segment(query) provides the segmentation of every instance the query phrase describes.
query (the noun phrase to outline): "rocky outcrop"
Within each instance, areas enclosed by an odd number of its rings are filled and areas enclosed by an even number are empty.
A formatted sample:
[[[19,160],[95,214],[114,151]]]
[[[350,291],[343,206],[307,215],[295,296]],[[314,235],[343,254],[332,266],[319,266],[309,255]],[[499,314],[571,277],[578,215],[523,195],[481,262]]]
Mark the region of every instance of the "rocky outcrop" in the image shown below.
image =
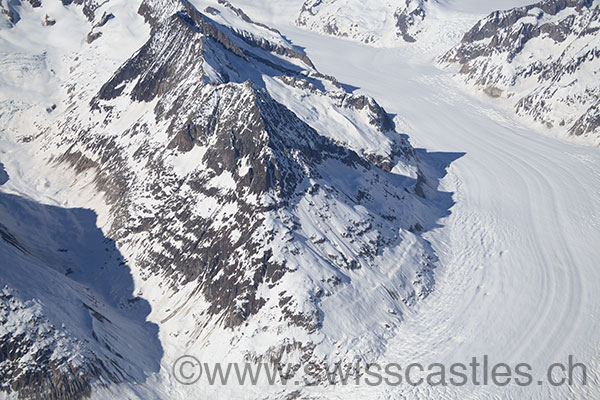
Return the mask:
[[[94,20],[96,16],[96,11],[103,3],[96,0],[60,0],[64,6],[67,6],[73,4],[80,6],[82,6],[82,11],[87,18],[90,22]]]
[[[17,0],[2,0],[0,3],[0,13],[7,18],[9,24],[15,24],[20,20],[20,16],[17,10],[25,3],[34,8],[38,8],[41,7],[41,0],[23,0],[25,1]]]
[[[397,35],[402,37],[403,40],[407,42],[416,42],[419,31],[419,25],[424,21],[426,16],[425,5],[426,0],[415,1],[413,0],[406,0],[406,7],[397,9],[394,14],[396,21]]]

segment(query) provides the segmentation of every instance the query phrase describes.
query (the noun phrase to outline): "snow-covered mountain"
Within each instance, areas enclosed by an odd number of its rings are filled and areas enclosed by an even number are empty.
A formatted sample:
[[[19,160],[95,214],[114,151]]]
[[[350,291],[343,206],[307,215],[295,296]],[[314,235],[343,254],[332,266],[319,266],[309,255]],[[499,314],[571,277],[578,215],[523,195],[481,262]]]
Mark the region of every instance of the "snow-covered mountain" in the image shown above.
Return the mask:
[[[442,57],[442,62],[460,65],[459,77],[475,85],[491,96],[509,99],[517,114],[528,117],[550,128],[556,127],[572,136],[589,138],[593,143],[600,144],[600,2],[596,0],[546,0],[529,6],[494,12],[478,23],[463,36],[462,42]]]
[[[98,3],[92,1],[9,5],[17,16],[0,31],[4,65],[0,123],[8,145],[31,149],[48,179],[59,174],[67,186],[90,193],[92,203],[70,199],[70,204],[93,207],[99,222],[91,211],[45,206],[15,195],[3,194],[2,259],[19,261],[2,264],[2,340],[10,349],[0,357],[3,391],[52,397],[83,395],[95,387],[116,382],[140,383],[185,352],[216,361],[262,360],[320,365],[334,353],[337,362],[381,354],[407,308],[430,293],[435,255],[421,235],[446,211],[434,202],[436,184],[404,135],[397,133],[392,118],[370,97],[353,94],[334,78],[319,73],[309,58],[276,30],[256,21],[226,1],[113,1]],[[21,219],[37,229],[32,234],[10,215],[22,207]],[[6,163],[7,187],[13,184],[11,167],[18,168],[18,158]],[[137,349],[143,336],[151,351]],[[49,377],[38,372],[50,368],[54,371]],[[36,280],[23,279],[35,270]],[[144,321],[151,306],[151,322]]]
[[[531,361],[538,372],[565,354],[578,354],[588,366],[597,366],[597,303],[598,182],[596,150],[541,137],[503,115],[495,106],[459,93],[449,71],[433,66],[438,49],[449,49],[495,1],[456,0],[442,7],[433,0],[388,2],[308,1],[294,0],[260,3],[249,0],[0,0],[0,398],[186,399],[201,396],[208,398],[548,398],[597,394],[598,375],[591,374],[589,387],[406,386],[328,385],[322,370],[333,365],[461,361],[485,352],[501,361]],[[441,61],[462,68],[459,75],[493,95],[515,101],[518,111],[582,136],[597,136],[597,41],[598,1],[564,0],[495,13],[475,26]],[[301,384],[244,386],[177,383],[173,371],[174,361],[187,353],[206,363],[270,362],[290,366]],[[417,137],[417,150],[400,130],[399,125]]]
[[[140,383],[159,371],[162,348],[157,336],[158,326],[145,320],[151,308],[145,300],[133,294],[133,281],[128,267],[112,240],[107,238],[96,225],[96,215],[91,210],[44,205],[12,194],[0,193],[0,336],[0,392],[17,393],[24,398],[66,399],[87,396],[92,392],[92,386],[118,382]]]
[[[296,25],[324,34],[358,41],[377,46],[391,46],[399,42],[415,42],[423,28],[423,24],[428,14],[428,7],[436,0],[401,0],[387,1],[369,0],[365,1],[353,0],[305,0],[296,21]]]

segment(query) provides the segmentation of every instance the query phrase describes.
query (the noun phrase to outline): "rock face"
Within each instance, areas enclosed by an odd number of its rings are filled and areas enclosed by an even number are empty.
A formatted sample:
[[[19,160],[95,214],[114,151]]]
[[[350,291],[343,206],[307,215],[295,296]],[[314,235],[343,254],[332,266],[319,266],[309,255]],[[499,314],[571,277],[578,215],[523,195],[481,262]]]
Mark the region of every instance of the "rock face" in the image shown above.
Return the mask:
[[[467,81],[476,85],[493,97],[511,98],[517,114],[530,117],[549,127],[564,127],[570,135],[590,137],[595,143],[600,143],[600,99],[600,2],[592,0],[547,0],[539,3],[506,11],[497,11],[481,21],[466,33],[461,43],[442,57],[442,62],[460,64],[459,75]]]
[[[296,21],[297,25],[320,33],[354,40],[373,45],[385,46],[392,45],[398,41],[415,42],[423,27],[423,22],[426,18],[428,0],[398,0],[390,2],[384,2],[373,0],[362,1],[352,0],[306,0],[303,5]]]
[[[64,6],[68,6],[72,4],[82,6],[83,13],[89,21],[93,21],[96,16],[96,10],[102,5],[100,1],[94,0],[60,0]]]
[[[165,347],[174,346],[168,357],[179,356],[178,352],[234,359],[313,363],[316,371],[332,353],[342,362],[366,352],[374,356],[381,353],[407,308],[429,294],[433,287],[432,269],[436,258],[420,233],[445,212],[426,197],[434,192],[435,182],[428,183],[420,160],[406,138],[395,131],[393,120],[372,98],[347,92],[334,78],[319,74],[308,57],[273,29],[256,22],[224,0],[206,2],[206,7],[197,8],[188,1],[143,1],[138,11],[152,28],[145,43],[107,79],[99,83],[91,72],[98,68],[95,62],[74,61],[64,82],[65,100],[52,120],[39,122],[40,133],[33,139],[51,160],[51,168],[73,171],[79,180],[89,176],[106,203],[103,230],[122,252],[128,266],[146,281],[144,296],[150,303]],[[85,51],[84,59],[102,61],[89,56],[110,41],[108,11],[98,7],[89,25],[105,29]],[[99,382],[128,380],[111,370],[87,374],[82,390]],[[154,364],[146,359],[127,368],[135,383],[154,370],[138,366]],[[84,310],[105,325],[111,319],[101,310]],[[120,325],[113,321],[111,334],[118,337]],[[97,352],[92,348],[88,362],[94,365]],[[97,358],[114,360],[111,351]],[[361,338],[359,346],[346,338]]]
[[[18,8],[22,6],[24,2],[34,8],[38,8],[42,5],[40,0],[27,0],[23,1],[17,0],[12,1],[8,0],[0,0],[0,16],[1,16],[7,19],[9,24],[14,24],[18,22],[20,18],[20,16],[18,12]]]
[[[346,93],[336,81],[308,68],[312,63],[291,47],[285,47],[220,24],[185,1],[180,9],[169,15],[153,12],[153,33],[139,51],[116,72],[91,101],[93,126],[72,115],[64,136],[72,141],[72,146],[54,161],[80,170],[93,169],[98,172],[97,183],[116,213],[111,233],[124,245],[137,247],[137,266],[161,276],[175,288],[192,282],[209,303],[204,313],[227,328],[237,328],[249,321],[275,317],[280,322],[263,327],[271,332],[292,323],[314,334],[323,326],[322,302],[352,280],[348,274],[374,274],[387,251],[405,246],[402,232],[420,224],[419,167],[413,148],[394,130],[393,122],[372,99]],[[414,243],[423,250],[417,268],[397,269],[395,308],[425,296],[431,288],[430,263],[425,244]],[[297,98],[303,105],[311,102],[324,108],[319,123],[331,130],[317,131],[298,115],[314,118],[300,106],[293,111],[276,99]],[[332,109],[357,121],[370,145],[357,141],[326,118]],[[399,177],[390,171],[399,163],[416,174],[400,185]],[[106,135],[116,121],[126,119],[132,123],[118,135]],[[131,115],[130,104],[141,104],[147,111]]]

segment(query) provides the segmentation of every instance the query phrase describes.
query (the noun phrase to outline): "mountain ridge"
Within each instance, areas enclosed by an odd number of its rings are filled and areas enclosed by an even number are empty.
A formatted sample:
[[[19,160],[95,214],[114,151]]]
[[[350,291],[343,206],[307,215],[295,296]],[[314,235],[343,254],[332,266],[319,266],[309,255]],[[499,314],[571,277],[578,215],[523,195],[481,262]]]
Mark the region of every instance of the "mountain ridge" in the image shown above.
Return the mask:
[[[529,6],[494,12],[474,26],[463,38],[461,43],[440,58],[441,63],[459,66],[459,78],[479,88],[492,97],[508,98],[517,115],[529,118],[549,128],[558,127],[567,131],[570,136],[587,138],[591,143],[600,144],[600,118],[598,100],[600,89],[596,76],[599,72],[600,38],[598,21],[600,17],[600,3],[593,0],[566,0],[558,2],[545,0]],[[546,49],[544,58],[540,49]]]
[[[299,358],[320,368],[334,346],[343,362],[361,353],[379,354],[405,311],[432,292],[435,254],[421,235],[448,211],[437,200],[437,183],[405,136],[398,133],[392,119],[372,98],[347,92],[336,79],[319,73],[305,54],[272,29],[256,23],[223,2],[141,2],[136,11],[149,23],[148,36],[138,49],[118,63],[106,80],[91,72],[93,53],[110,46],[125,9],[114,8],[111,2],[99,6],[91,21],[81,23],[82,41],[73,60],[63,56],[59,70],[69,71],[69,75],[56,74],[63,99],[34,117],[37,134],[22,140],[46,157],[51,170],[74,173],[73,183],[85,179],[105,204],[99,211],[104,233],[115,242],[136,280],[136,295],[146,299],[152,308],[150,319],[160,325],[159,339],[165,348],[161,366],[169,365],[181,350],[223,359],[247,359],[299,363]],[[360,310],[347,308],[348,298],[361,299]],[[92,42],[85,40],[91,26],[99,34]],[[347,337],[361,337],[361,347],[347,341]],[[18,116],[31,110],[23,106],[12,111]],[[96,23],[109,13],[115,16],[100,26]],[[91,374],[85,382],[99,384]],[[50,53],[45,59],[52,64],[56,58]],[[59,17],[52,30],[66,21]]]

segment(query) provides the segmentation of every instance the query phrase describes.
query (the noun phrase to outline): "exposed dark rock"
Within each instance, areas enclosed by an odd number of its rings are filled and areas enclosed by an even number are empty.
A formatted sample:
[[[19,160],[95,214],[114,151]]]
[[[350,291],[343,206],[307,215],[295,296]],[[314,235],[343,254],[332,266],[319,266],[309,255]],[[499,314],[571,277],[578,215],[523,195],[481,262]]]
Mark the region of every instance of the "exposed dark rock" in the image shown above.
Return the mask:
[[[600,126],[600,101],[590,107],[572,126],[569,131],[573,135],[578,136],[582,136],[587,134],[596,132]]]
[[[5,183],[9,181],[9,176],[6,170],[5,169],[4,164],[0,163],[0,185],[6,184]]]
[[[82,6],[82,11],[87,18],[91,23],[95,18],[95,13],[98,8],[103,4],[99,3],[95,0],[60,0],[64,6],[68,6],[72,4],[76,4],[77,5]]]
[[[396,26],[398,30],[397,34],[403,38],[407,42],[415,42],[416,38],[414,33],[414,29],[417,24],[425,19],[426,15],[423,1],[414,9],[410,9],[410,0],[406,0],[406,8],[396,10],[394,16],[396,20]]]
[[[112,19],[116,18],[115,17],[112,13],[107,13],[105,12],[102,17],[100,21],[94,26],[97,27],[101,27],[105,25],[106,23]]]
[[[56,21],[57,20],[51,19],[46,13],[43,23],[44,26],[51,26],[55,25]]]
[[[88,44],[90,44],[102,36],[102,32],[91,32],[89,33],[88,34],[86,40]]]

